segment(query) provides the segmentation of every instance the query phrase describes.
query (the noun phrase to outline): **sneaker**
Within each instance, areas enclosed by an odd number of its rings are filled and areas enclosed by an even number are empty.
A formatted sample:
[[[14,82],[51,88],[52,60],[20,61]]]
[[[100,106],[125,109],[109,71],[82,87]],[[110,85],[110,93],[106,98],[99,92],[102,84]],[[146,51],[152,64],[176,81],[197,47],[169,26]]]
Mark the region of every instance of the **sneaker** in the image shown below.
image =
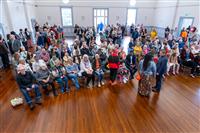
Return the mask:
[[[98,84],[98,87],[101,87],[100,81]]]
[[[151,90],[154,92],[160,93],[159,92],[158,90],[154,88],[154,89]]]
[[[41,105],[42,103],[41,99],[39,99],[35,101],[36,104]]]
[[[29,106],[30,110],[33,110],[35,107],[35,105],[31,103]]]
[[[105,85],[106,84],[102,81],[101,80],[101,85]]]
[[[117,84],[117,82],[115,81],[111,84],[112,86]]]
[[[196,77],[192,74],[189,75],[193,78],[194,78]]]
[[[66,92],[70,92],[70,89],[66,88]]]

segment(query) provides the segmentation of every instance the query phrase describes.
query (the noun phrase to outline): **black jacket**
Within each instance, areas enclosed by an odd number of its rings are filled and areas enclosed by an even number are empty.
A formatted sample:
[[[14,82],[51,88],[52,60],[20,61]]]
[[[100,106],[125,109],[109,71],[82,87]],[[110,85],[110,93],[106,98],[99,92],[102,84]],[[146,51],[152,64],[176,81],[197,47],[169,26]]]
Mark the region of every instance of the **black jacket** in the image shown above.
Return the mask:
[[[33,83],[35,82],[35,78],[31,72],[26,72],[26,74],[24,75],[18,74],[17,77],[17,82],[20,88],[23,89],[30,88]]]
[[[128,69],[132,69],[131,66],[131,55],[129,54],[128,54],[125,61],[125,64]],[[132,61],[132,65],[136,65],[136,59],[135,55],[132,55]]]
[[[95,57],[92,61],[92,68],[95,72],[96,68],[96,61]],[[99,63],[101,69],[101,61],[99,59]]]
[[[8,54],[9,51],[7,47],[6,46],[5,42],[1,42],[0,45],[0,54]]]

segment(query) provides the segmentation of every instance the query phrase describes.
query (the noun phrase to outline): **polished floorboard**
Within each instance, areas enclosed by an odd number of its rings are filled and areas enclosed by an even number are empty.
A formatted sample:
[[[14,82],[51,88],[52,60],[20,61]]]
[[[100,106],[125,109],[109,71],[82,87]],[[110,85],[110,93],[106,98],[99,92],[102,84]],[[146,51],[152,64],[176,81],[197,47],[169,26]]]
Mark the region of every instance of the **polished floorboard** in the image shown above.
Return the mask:
[[[14,108],[10,104],[10,99],[17,97],[22,96],[12,75],[12,71],[8,70],[0,73],[1,74],[0,83],[0,133],[25,133],[34,132],[38,133],[40,132],[45,133],[49,132],[54,133],[68,132],[69,133],[94,133],[107,132],[120,133],[124,132],[145,133],[157,133],[161,132],[166,133],[196,133],[200,132],[200,78],[191,78],[184,74],[180,74],[179,76],[170,76],[165,79],[164,85],[160,94],[152,93],[149,98],[139,96],[137,93],[137,81],[135,80],[126,84],[119,84],[115,86],[109,86],[107,83],[104,87],[100,88],[89,89],[83,88],[78,91],[76,91],[72,85],[71,93],[61,94],[55,98],[52,93],[49,97],[43,95],[43,103],[40,107],[39,104],[33,111],[29,110],[28,106],[24,104]]]
[[[160,94],[152,93],[149,98],[139,96],[137,93],[138,82],[135,80],[126,84],[119,84],[115,86],[111,86],[106,83],[105,87],[90,89],[82,88],[78,91],[75,90],[74,86],[71,86],[72,90],[70,93],[60,94],[55,98],[52,93],[48,96],[43,95],[43,103],[40,107],[38,104],[32,112],[25,103],[15,108],[11,107],[10,100],[13,98],[18,97],[22,97],[14,78],[11,70],[6,71],[0,71],[0,133],[60,133],[64,132],[71,133],[100,133],[104,132],[109,133],[123,133],[127,132],[132,133],[200,133],[200,78],[192,78],[185,74],[182,73],[177,76],[168,76],[165,80]],[[129,38],[125,38],[125,44],[128,44]],[[126,50],[128,45],[123,45]],[[105,78],[108,82],[108,77]]]

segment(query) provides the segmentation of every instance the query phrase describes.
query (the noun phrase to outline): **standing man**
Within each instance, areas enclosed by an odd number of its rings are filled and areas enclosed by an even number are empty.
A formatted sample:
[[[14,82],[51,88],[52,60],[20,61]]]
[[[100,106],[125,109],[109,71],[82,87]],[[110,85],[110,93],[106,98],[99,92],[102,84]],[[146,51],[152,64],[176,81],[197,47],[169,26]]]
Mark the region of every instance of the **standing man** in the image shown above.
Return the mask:
[[[157,86],[153,87],[152,91],[154,92],[158,92],[159,94],[162,84],[163,74],[165,74],[167,70],[167,65],[168,59],[166,55],[166,51],[165,50],[161,50],[160,52],[160,56],[157,64],[157,68],[156,79],[156,85]]]
[[[130,73],[130,78],[131,80],[134,79],[134,76],[137,71],[136,64],[136,57],[133,53],[133,50],[131,50],[129,54],[127,56],[125,62],[127,68],[129,69]]]
[[[11,34],[10,37],[11,41],[10,46],[11,44],[10,49],[12,56],[15,52],[19,52],[21,45],[20,41],[15,38],[15,35]]]
[[[9,59],[8,55],[9,51],[6,45],[6,43],[3,38],[1,34],[0,35],[0,56],[2,60],[3,64],[3,68],[5,69],[9,67]]]

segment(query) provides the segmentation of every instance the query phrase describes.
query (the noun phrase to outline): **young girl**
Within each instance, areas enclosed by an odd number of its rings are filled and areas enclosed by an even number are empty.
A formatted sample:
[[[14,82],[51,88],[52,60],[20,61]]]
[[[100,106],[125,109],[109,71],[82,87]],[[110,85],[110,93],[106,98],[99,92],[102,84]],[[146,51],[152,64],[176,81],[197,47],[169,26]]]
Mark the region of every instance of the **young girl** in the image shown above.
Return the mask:
[[[168,68],[167,71],[167,75],[169,75],[170,68],[172,67],[173,69],[173,75],[178,74],[179,73],[179,69],[180,65],[179,66],[178,60],[177,53],[173,53],[169,58]]]
[[[119,53],[120,63],[119,68],[117,72],[117,79],[118,79],[120,83],[127,83],[129,79],[129,75],[130,73],[128,69],[126,67],[124,62],[125,60],[123,56],[123,52],[121,52]]]

